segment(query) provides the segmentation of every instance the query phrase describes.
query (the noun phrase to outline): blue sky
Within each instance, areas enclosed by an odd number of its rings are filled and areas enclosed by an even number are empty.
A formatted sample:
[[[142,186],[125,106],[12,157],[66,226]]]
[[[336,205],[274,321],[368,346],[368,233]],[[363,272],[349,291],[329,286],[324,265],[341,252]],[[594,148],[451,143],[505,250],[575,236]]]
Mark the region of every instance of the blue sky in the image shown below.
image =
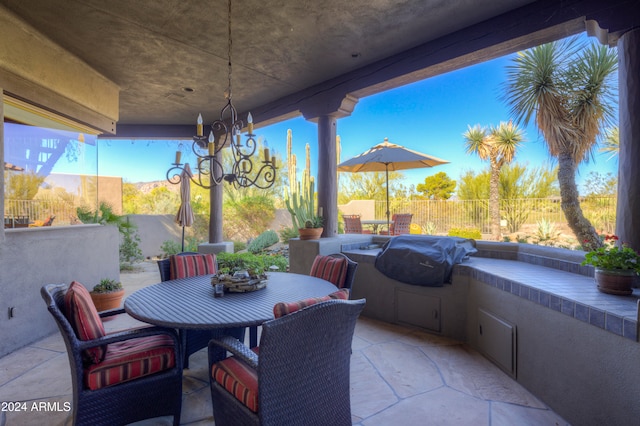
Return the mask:
[[[467,170],[481,171],[488,167],[488,163],[480,161],[476,155],[466,155],[463,134],[469,125],[496,125],[510,118],[507,105],[500,99],[507,66],[512,55],[487,62],[415,83],[359,100],[352,115],[338,120],[337,132],[342,142],[341,162],[359,154],[387,138],[393,143],[450,161],[450,163],[432,168],[403,171],[405,185],[422,183],[425,177],[444,171],[455,181]],[[150,181],[164,179],[177,147],[177,141],[147,141],[101,140],[99,150],[99,175],[121,176],[128,182]],[[305,146],[309,142],[311,149],[311,173],[317,176],[317,125],[300,117],[266,127],[256,129],[255,133],[266,141],[270,149],[284,158],[286,154],[286,136],[288,128],[293,130],[293,151],[297,155],[299,168],[304,168]],[[545,145],[535,126],[531,124],[525,129],[526,140],[517,153],[515,161],[535,167],[550,162]],[[591,171],[617,176],[617,159],[607,160],[608,155],[597,153],[594,160],[579,167],[578,181],[580,185]],[[184,141],[183,153],[190,150],[190,142]],[[183,161],[195,162],[187,154],[183,154]]]

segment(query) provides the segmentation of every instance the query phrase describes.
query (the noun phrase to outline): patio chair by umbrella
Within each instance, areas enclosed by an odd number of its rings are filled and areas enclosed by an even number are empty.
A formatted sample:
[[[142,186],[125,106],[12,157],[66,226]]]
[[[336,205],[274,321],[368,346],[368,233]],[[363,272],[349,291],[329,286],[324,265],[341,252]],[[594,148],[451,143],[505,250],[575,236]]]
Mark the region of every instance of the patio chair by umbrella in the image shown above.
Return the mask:
[[[185,227],[193,225],[194,219],[194,215],[190,201],[190,181],[192,174],[189,164],[187,162],[180,177],[181,180],[180,185],[180,195],[181,203],[175,218],[176,223],[182,226],[182,251],[184,252],[185,231]]]
[[[388,172],[390,171],[430,167],[448,163],[449,161],[441,159],[406,148],[402,146],[390,143],[386,137],[383,142],[375,146],[363,153],[339,164],[337,170],[345,172],[374,172],[385,171],[386,175],[386,207],[387,229],[389,229],[390,220],[389,201],[389,185]]]

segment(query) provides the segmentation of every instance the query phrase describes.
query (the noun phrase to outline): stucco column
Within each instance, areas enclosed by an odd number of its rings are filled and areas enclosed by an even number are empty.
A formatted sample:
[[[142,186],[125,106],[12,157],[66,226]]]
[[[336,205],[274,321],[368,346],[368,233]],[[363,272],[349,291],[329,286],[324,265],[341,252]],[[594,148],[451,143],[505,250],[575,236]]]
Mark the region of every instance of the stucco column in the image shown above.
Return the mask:
[[[322,237],[333,237],[337,235],[338,223],[337,196],[338,192],[337,179],[337,150],[336,146],[337,128],[337,119],[350,115],[358,101],[356,97],[348,94],[340,93],[322,93],[307,100],[300,110],[306,119],[318,123],[318,169],[316,190],[318,194],[318,207],[322,207],[323,224],[324,228]]]
[[[323,237],[332,237],[337,235],[338,212],[337,207],[337,194],[338,190],[337,181],[337,151],[336,147],[337,125],[337,118],[327,115],[319,116],[318,123],[318,183],[317,187],[318,191],[318,208],[322,208],[322,214],[324,218],[324,224]]]
[[[636,250],[640,250],[640,78],[640,28],[636,28],[627,32],[620,37],[617,44],[618,52],[619,80],[619,157],[616,233],[622,241],[626,242]]]

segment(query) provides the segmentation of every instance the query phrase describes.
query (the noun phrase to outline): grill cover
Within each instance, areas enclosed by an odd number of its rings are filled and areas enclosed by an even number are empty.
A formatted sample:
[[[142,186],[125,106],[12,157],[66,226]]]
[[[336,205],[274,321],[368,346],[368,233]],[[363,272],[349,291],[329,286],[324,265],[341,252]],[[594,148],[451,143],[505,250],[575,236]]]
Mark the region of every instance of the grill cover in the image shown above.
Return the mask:
[[[375,262],[375,268],[388,277],[409,284],[422,286],[441,287],[446,282],[450,282],[453,265],[461,262],[470,255],[477,252],[474,240],[455,237],[449,237],[414,235],[400,235],[392,238],[384,244],[381,251],[377,256]]]

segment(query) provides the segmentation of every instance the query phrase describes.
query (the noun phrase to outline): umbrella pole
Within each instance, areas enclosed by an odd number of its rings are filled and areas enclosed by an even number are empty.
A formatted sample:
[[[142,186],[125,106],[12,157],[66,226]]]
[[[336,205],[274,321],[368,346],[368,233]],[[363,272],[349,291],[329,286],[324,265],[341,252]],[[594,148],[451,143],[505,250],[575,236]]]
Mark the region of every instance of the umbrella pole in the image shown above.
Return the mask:
[[[386,179],[386,207],[387,227],[387,231],[388,235],[391,235],[390,226],[390,221],[389,200],[389,189],[388,168],[388,163],[385,163]]]
[[[184,248],[185,234],[185,227],[183,224],[182,229],[182,250],[180,251],[184,252]]]

